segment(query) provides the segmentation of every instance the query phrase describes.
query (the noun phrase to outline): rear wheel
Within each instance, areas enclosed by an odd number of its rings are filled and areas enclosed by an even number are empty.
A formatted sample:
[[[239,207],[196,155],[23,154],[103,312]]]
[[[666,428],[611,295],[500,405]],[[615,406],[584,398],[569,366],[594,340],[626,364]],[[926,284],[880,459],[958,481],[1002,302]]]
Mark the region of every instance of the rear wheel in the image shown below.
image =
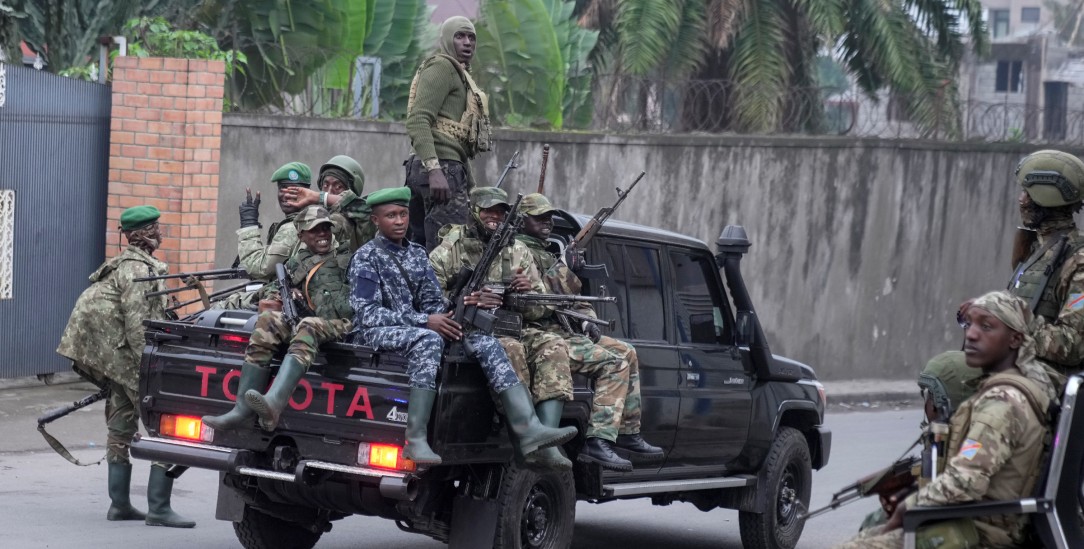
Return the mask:
[[[283,520],[263,513],[246,505],[242,520],[233,524],[236,535],[242,546],[248,549],[310,549],[315,546],[322,534],[308,530],[295,523]]]
[[[505,469],[498,498],[498,522],[493,548],[498,549],[563,549],[570,546],[574,527],[576,501],[574,479],[571,471],[553,472],[538,472],[509,465]]]
[[[757,486],[758,498],[767,498],[764,507],[765,513],[739,512],[739,522],[741,537],[744,547],[756,549],[791,549],[796,546],[804,528],[804,520],[800,518],[810,499],[812,474],[810,453],[805,437],[798,430],[788,427],[781,427],[774,439]]]

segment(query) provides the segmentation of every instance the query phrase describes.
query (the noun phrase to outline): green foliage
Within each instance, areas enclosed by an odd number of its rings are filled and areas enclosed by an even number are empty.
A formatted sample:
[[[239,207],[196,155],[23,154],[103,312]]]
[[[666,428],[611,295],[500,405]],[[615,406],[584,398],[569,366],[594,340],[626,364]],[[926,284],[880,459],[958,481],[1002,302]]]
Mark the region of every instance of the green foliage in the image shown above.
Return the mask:
[[[398,0],[393,3],[380,1],[375,12],[371,30],[364,43],[364,50],[367,55],[381,58],[382,64],[380,99],[380,111],[383,118],[405,119],[410,85],[418,65],[432,51],[437,39],[437,30],[430,20],[433,9],[423,0]]]
[[[97,39],[101,36],[120,34],[123,23],[130,18],[160,13],[166,8],[157,0],[14,0],[15,8],[23,10],[27,16],[19,20],[20,35],[30,48],[45,59],[47,70],[58,73],[68,68],[84,66],[89,59],[97,56]]]
[[[18,23],[20,19],[25,19],[27,15],[18,5],[11,0],[0,0],[0,60],[13,60],[17,63],[22,55],[19,46],[21,39]]]
[[[566,127],[586,128],[590,125],[593,113],[593,76],[589,59],[591,53],[598,41],[598,32],[585,29],[576,24],[573,19],[574,3],[563,0],[542,0],[550,17],[565,69],[566,86],[562,104],[562,118]]]
[[[244,75],[244,67],[247,62],[247,57],[244,53],[233,50],[225,51],[221,50],[214,38],[199,31],[176,30],[162,17],[149,18],[145,17],[130,20],[124,25],[123,33],[133,41],[128,47],[129,55],[140,57],[170,57],[177,58],[219,60],[224,62],[227,78],[236,71]]]

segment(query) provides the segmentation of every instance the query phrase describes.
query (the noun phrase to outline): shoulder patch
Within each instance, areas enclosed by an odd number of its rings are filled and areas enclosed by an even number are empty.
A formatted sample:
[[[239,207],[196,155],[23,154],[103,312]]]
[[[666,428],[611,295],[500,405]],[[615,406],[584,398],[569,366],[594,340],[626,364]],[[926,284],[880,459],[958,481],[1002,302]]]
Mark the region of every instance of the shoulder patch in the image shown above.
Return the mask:
[[[970,439],[966,439],[960,449],[959,456],[970,461],[973,459],[982,448],[982,444],[980,442]]]
[[[1070,311],[1084,309],[1084,293],[1071,293],[1065,304],[1064,311]]]

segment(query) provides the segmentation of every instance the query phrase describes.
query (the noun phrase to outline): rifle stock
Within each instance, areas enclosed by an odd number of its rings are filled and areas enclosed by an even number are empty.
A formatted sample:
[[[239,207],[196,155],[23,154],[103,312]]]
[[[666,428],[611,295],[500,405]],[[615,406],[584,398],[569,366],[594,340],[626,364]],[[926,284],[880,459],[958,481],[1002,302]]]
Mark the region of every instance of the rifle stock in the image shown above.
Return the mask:
[[[550,144],[543,144],[542,161],[539,181],[536,192],[540,194],[544,194],[544,188],[548,161],[550,149]]]

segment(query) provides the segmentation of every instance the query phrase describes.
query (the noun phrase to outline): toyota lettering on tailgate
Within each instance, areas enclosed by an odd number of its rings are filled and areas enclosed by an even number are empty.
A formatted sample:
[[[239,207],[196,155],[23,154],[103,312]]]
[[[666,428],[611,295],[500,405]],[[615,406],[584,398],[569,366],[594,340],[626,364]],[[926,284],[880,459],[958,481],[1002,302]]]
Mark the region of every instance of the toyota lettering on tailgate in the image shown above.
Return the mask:
[[[316,388],[307,379],[301,379],[298,384],[289,402],[291,408],[298,411],[306,411],[313,404],[315,391],[322,391],[326,393],[326,414],[335,416],[335,406],[336,398],[345,398],[345,385],[337,383],[321,382]],[[220,383],[212,383],[212,377],[217,374],[218,368],[207,366],[195,366],[195,370],[201,375],[200,397],[209,397],[211,391],[215,391],[215,396],[222,396],[231,401],[235,401],[238,395],[229,387],[232,380],[240,377],[240,370],[230,369],[221,379]],[[353,397],[344,417],[353,417],[357,414],[364,414],[365,419],[374,419],[373,413],[368,390],[365,386],[358,385],[354,391]],[[298,389],[305,396],[298,402]]]

